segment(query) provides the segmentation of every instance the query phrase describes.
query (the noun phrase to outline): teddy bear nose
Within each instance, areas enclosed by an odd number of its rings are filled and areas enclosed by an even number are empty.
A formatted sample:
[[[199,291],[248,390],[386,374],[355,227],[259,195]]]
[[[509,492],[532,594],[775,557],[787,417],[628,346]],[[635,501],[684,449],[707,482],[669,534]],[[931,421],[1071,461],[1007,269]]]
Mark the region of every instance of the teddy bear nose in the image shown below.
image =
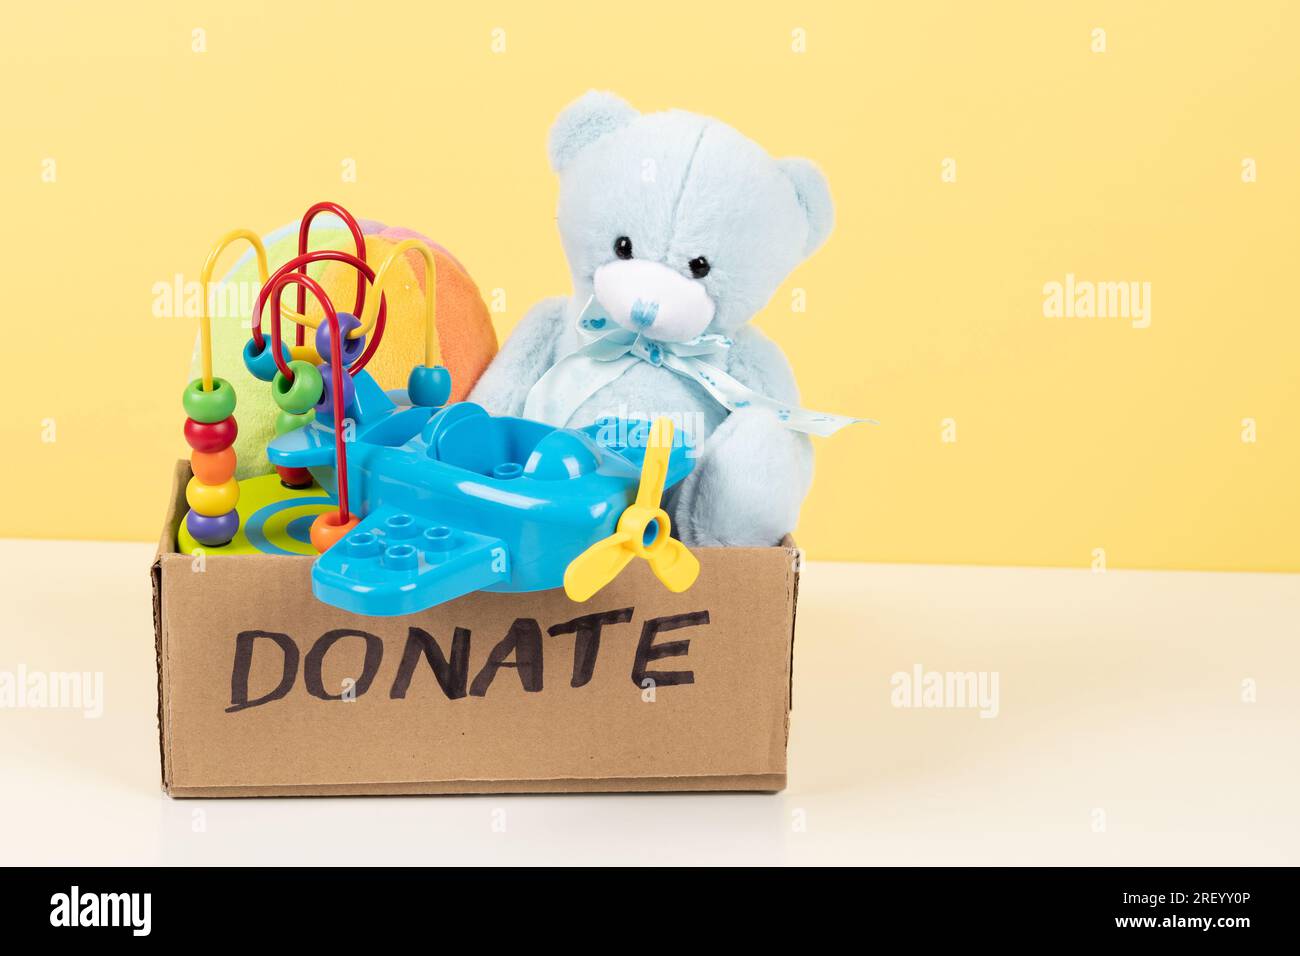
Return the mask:
[[[643,259],[619,260],[608,262],[595,270],[594,291],[597,299],[612,320],[625,328],[655,340],[673,342],[687,341],[703,333],[714,317],[715,303],[702,285],[659,263]]]
[[[630,320],[635,329],[642,330],[650,327],[654,322],[658,312],[658,302],[646,303],[639,299],[633,303],[630,314]]]

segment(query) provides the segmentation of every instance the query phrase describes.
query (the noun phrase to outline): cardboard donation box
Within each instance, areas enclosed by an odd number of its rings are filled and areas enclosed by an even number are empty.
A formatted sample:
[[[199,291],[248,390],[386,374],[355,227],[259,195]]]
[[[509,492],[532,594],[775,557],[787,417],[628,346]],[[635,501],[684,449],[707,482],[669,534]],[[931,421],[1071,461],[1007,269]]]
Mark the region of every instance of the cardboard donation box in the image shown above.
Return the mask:
[[[398,617],[364,617],[319,602],[311,593],[311,556],[178,554],[176,538],[190,466],[177,466],[168,515],[152,571],[163,787],[175,797],[579,791],[781,790],[785,782],[798,564],[794,546],[746,549],[695,549],[703,568],[696,584],[683,594],[669,593],[640,560],[585,604],[574,603],[560,590],[510,594],[478,592],[420,613]]]

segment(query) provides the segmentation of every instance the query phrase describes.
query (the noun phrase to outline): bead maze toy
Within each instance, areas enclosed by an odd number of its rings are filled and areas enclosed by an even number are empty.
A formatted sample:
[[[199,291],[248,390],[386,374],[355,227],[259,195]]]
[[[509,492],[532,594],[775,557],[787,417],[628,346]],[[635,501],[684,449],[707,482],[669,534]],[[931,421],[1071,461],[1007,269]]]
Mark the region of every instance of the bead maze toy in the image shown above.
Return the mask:
[[[427,246],[413,239],[399,242],[375,271],[366,260],[365,240],[350,213],[332,202],[311,206],[300,225],[299,254],[271,273],[259,238],[247,229],[225,235],[204,264],[199,334],[203,374],[184,390],[193,477],[185,492],[190,508],[177,535],[184,550],[202,547],[225,553],[317,554],[312,571],[312,592],[324,602],[360,614],[386,616],[417,612],[476,590],[527,591],[563,587],[574,601],[586,601],[639,556],[673,592],[689,589],[699,574],[699,562],[672,534],[661,495],[689,473],[692,463],[683,446],[673,447],[673,423],[610,420],[582,429],[559,428],[526,419],[493,416],[469,401],[447,405],[452,379],[438,359],[435,282],[425,283],[425,360],[411,369],[406,389],[384,391],[364,368],[383,338],[387,314],[384,291],[398,257],[414,250],[432,276],[437,264]],[[268,383],[279,411],[267,454],[277,473],[237,482],[234,478],[235,394],[229,383],[213,376],[207,286],[221,251],[237,240],[248,240],[257,252],[261,285],[242,359],[255,378]],[[306,267],[322,260],[346,263],[359,273],[353,312],[339,312]],[[310,219],[327,210],[348,224],[357,252],[306,249]],[[284,318],[297,324],[293,346],[281,338]],[[296,290],[296,310],[286,310],[281,300],[290,285]],[[313,320],[307,313],[308,295],[319,304],[323,317]],[[269,305],[270,334],[260,325]]]

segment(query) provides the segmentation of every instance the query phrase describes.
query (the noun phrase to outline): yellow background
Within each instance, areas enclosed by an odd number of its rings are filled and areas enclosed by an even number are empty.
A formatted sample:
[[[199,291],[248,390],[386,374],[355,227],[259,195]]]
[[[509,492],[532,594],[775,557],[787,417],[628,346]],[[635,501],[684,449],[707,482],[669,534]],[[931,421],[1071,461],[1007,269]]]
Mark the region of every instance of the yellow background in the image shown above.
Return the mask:
[[[721,117],[778,154],[808,155],[826,171],[837,203],[838,227],[823,250],[795,273],[756,321],[790,356],[809,407],[880,418],[817,443],[817,479],[797,534],[813,558],[1086,566],[1100,547],[1109,566],[1300,571],[1300,316],[1295,279],[1300,261],[1300,11],[1283,3],[731,4],[695,2],[642,4],[221,3],[9,4],[0,40],[5,122],[0,164],[7,333],[2,398],[3,536],[153,539],[174,460],[183,455],[180,397],[194,337],[193,321],[152,317],[153,286],[180,273],[193,280],[213,240],[235,225],[270,231],[321,198],[337,199],[359,215],[422,230],[450,247],[485,291],[504,289],[506,309],[495,316],[502,337],[537,298],[570,292],[554,221],[555,183],[545,156],[546,131],[558,110],[589,87],[614,89],[644,111],[677,106]],[[1152,283],[1152,324],[1043,317],[1043,283],[1078,278]],[[1258,182],[1242,182],[1242,159],[1257,161]],[[940,181],[943,159],[956,160],[957,182]],[[792,290],[806,289],[807,312],[792,311]],[[344,159],[355,159],[358,182],[342,182]],[[1256,420],[1257,442],[1241,441],[1245,418]],[[53,158],[58,180],[42,183],[42,161]],[[205,30],[207,52],[192,52],[193,29]],[[1092,52],[1094,27],[1105,29],[1106,52]],[[941,441],[947,418],[956,421],[957,442]],[[801,28],[807,52],[791,49]]]

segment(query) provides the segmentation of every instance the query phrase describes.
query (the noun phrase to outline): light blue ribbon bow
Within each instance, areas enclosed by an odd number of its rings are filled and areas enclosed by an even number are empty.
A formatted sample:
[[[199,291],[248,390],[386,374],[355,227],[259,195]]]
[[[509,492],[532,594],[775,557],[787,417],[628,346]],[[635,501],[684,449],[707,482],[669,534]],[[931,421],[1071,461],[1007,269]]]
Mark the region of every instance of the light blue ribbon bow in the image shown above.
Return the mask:
[[[705,334],[685,342],[661,342],[615,325],[593,310],[594,296],[579,315],[578,328],[588,341],[552,366],[533,386],[526,399],[523,417],[563,427],[586,400],[642,360],[698,383],[729,412],[748,407],[766,408],[789,430],[828,437],[849,424],[875,421],[807,410],[758,393],[714,365],[701,360],[701,356],[724,355],[734,342],[725,335]]]

